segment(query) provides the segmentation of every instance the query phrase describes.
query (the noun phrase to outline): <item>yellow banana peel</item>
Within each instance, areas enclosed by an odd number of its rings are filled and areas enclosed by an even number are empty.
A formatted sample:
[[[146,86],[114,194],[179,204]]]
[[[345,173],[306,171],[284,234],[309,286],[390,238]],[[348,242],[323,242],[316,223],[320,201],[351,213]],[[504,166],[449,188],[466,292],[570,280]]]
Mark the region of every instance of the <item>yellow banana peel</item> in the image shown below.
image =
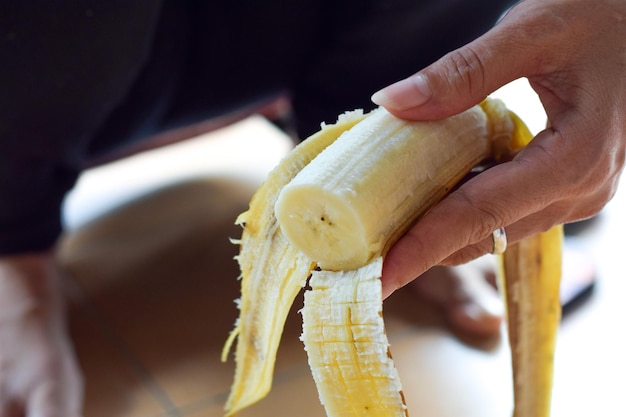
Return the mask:
[[[417,218],[436,204],[477,164],[489,156],[506,161],[533,138],[521,120],[499,101],[489,99],[466,112],[438,122],[406,122],[378,109],[364,116],[361,111],[346,113],[295,148],[273,171],[252,199],[249,209],[236,220],[244,227],[240,243],[241,292],[239,319],[225,346],[221,359],[226,360],[232,344],[237,341],[235,379],[225,408],[227,417],[265,397],[271,388],[275,358],[287,314],[297,294],[309,279],[309,290],[305,292],[302,338],[321,400],[329,417],[350,416],[408,416],[399,378],[394,366],[384,328],[380,279],[384,254]],[[511,246],[501,258],[501,289],[506,305],[512,358],[516,417],[543,417],[549,415],[554,347],[560,312],[559,289],[561,231],[559,227]]]

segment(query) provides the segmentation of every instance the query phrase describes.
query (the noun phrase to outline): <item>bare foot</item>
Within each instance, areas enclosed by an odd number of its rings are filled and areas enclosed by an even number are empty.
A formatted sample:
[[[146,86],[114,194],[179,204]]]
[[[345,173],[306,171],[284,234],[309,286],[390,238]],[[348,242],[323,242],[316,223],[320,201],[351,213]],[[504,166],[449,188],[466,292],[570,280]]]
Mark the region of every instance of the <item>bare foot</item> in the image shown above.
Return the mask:
[[[454,267],[434,267],[408,285],[409,289],[418,295],[442,309],[450,326],[455,330],[468,334],[481,337],[489,337],[499,334],[504,315],[504,308],[501,300],[494,285],[495,275],[493,262],[485,257],[478,259],[467,264]]]
[[[0,417],[36,416],[41,417],[81,417],[83,393],[82,380],[73,349],[66,331],[64,309],[58,276],[51,254],[16,255],[0,258]]]

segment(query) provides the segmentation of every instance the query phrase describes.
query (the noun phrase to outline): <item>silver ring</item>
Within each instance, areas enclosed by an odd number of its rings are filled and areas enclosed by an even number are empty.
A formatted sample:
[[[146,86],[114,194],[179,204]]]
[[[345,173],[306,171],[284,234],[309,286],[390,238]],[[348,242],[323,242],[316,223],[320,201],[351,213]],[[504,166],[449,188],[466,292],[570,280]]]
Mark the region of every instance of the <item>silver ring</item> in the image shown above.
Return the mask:
[[[502,228],[495,229],[492,234],[493,242],[493,247],[492,254],[503,254],[507,247],[507,239],[505,230],[502,226]]]

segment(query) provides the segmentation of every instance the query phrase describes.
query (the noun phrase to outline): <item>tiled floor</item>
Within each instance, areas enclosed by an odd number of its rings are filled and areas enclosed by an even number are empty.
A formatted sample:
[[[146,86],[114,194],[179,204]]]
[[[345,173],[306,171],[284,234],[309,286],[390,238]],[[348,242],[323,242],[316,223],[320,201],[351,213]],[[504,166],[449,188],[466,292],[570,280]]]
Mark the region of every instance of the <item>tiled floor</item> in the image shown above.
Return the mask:
[[[227,130],[88,172],[66,206],[68,232],[60,248],[60,258],[67,271],[67,289],[70,299],[71,330],[86,379],[86,417],[220,417],[233,375],[233,362],[220,363],[220,351],[237,315],[233,301],[238,295],[236,248],[228,239],[240,235],[232,220],[245,208],[254,189],[289,146],[289,141],[263,120],[254,118]],[[385,316],[394,357],[404,384],[411,416],[509,416],[511,405],[509,355],[504,338],[476,344],[462,342],[447,331],[440,317],[428,306],[414,303],[409,295],[399,292],[385,303]],[[593,298],[564,319],[559,342],[554,397],[554,416],[617,415],[623,412],[623,382],[626,369],[624,332],[620,317],[624,317],[622,294],[626,292],[621,238],[626,230],[626,222],[621,214],[626,210],[626,190],[622,189],[581,241],[598,261],[599,279]],[[300,325],[295,309],[288,322],[278,358],[274,387],[268,398],[239,415],[245,416],[323,416],[299,339]]]

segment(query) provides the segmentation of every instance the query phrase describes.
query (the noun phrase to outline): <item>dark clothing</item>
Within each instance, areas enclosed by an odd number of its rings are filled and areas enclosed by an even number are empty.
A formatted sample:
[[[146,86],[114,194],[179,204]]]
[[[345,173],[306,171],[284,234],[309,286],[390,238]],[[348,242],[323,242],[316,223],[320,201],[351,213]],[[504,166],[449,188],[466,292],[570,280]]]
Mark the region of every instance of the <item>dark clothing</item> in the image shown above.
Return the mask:
[[[373,107],[368,97],[376,90],[416,71],[488,30],[511,2],[504,0],[412,0],[348,1],[282,0],[221,2],[185,0],[72,0],[58,1],[0,0],[0,255],[49,249],[61,233],[60,206],[86,161],[163,130],[218,116],[285,91],[292,97],[300,138],[317,130],[321,121],[331,122],[344,110]]]

